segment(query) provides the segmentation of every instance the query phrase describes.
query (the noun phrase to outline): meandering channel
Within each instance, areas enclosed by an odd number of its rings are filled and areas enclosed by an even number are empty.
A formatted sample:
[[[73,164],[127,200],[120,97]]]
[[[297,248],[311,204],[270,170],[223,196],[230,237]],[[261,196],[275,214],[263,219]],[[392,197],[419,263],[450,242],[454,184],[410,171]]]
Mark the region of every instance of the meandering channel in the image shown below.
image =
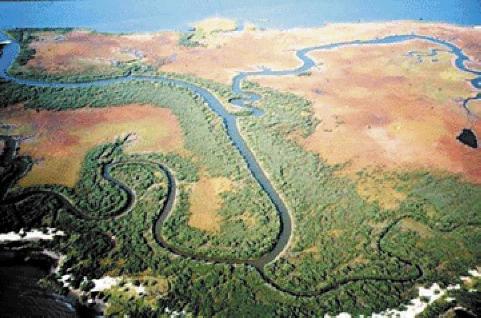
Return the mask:
[[[345,284],[357,281],[382,280],[405,282],[419,279],[423,274],[421,267],[382,249],[381,242],[383,238],[402,218],[390,224],[379,238],[378,245],[379,251],[396,258],[401,262],[416,269],[416,274],[411,277],[402,278],[390,277],[349,277],[315,291],[309,292],[292,291],[281,287],[265,274],[263,269],[265,265],[277,259],[287,250],[292,233],[292,217],[286,205],[242,137],[238,128],[236,115],[228,112],[217,98],[205,88],[186,81],[159,76],[137,76],[133,75],[78,83],[51,82],[13,77],[8,74],[8,69],[12,64],[20,51],[20,46],[14,40],[4,46],[2,55],[0,59],[0,77],[8,81],[27,86],[61,88],[75,88],[98,87],[133,81],[161,82],[174,85],[188,90],[203,99],[210,109],[222,119],[229,137],[245,161],[248,169],[260,186],[267,194],[278,212],[281,222],[281,228],[275,244],[270,251],[258,258],[250,260],[239,260],[215,258],[209,258],[186,253],[171,245],[162,238],[161,231],[163,223],[170,214],[174,206],[176,197],[176,184],[174,174],[165,166],[156,162],[140,161],[134,163],[153,165],[164,172],[167,177],[168,185],[167,199],[154,225],[153,234],[158,244],[174,254],[201,261],[226,263],[231,264],[245,264],[253,266],[271,287],[283,292],[296,296],[314,297]],[[261,76],[280,76],[299,75],[315,67],[317,63],[307,55],[313,51],[330,50],[350,46],[373,45],[384,45],[416,40],[421,40],[443,46],[456,57],[454,64],[460,70],[477,76],[470,82],[475,89],[481,89],[481,72],[467,68],[465,64],[469,59],[460,48],[448,42],[428,36],[416,35],[395,35],[378,39],[343,42],[304,48],[296,51],[296,56],[303,62],[298,68],[283,70],[273,70],[265,68],[259,71],[241,72],[234,77],[232,83],[232,91],[242,97],[231,101],[233,105],[251,110],[253,116],[263,116],[263,111],[252,106],[261,96],[243,89],[241,84],[250,77]],[[105,166],[103,170],[103,177],[127,193],[128,200],[116,217],[123,216],[131,210],[135,202],[135,193],[124,184],[110,176],[109,172],[110,166]],[[86,218],[88,214],[77,209],[70,199],[53,191],[42,190],[42,194],[47,192],[61,197],[63,202],[68,205],[77,216]],[[481,93],[475,96],[467,98],[462,104],[468,116],[473,116],[467,106],[469,100],[481,99]],[[0,41],[8,39],[5,34],[0,33]],[[21,195],[32,195],[32,191]]]

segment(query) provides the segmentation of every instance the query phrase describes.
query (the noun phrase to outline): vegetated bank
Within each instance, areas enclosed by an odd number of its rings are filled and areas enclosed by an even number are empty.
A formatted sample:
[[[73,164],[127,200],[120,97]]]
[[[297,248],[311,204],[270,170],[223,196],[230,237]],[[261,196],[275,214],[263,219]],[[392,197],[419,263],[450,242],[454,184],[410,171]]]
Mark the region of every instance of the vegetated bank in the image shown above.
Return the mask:
[[[154,244],[147,227],[152,226],[153,211],[158,211],[158,201],[166,194],[161,192],[152,197],[144,195],[147,203],[137,205],[132,214],[141,219],[122,223],[122,229],[117,252],[109,252],[109,241],[94,229],[109,230],[108,226],[86,221],[81,233],[92,232],[93,237],[69,238],[70,244],[63,245],[65,253],[80,248],[68,264],[80,264],[72,271],[98,277],[112,271],[142,280],[150,271],[172,283],[171,287],[162,298],[146,303],[149,296],[127,305],[121,291],[110,297],[117,300],[113,308],[132,313],[162,311],[165,307],[188,310],[200,315],[252,313],[268,315],[316,315],[327,312],[348,311],[354,313],[370,313],[399,303],[399,299],[407,299],[416,281],[395,282],[398,277],[415,277],[416,268],[403,260],[422,266],[423,276],[419,282],[452,282],[460,274],[480,260],[476,242],[479,231],[479,187],[450,176],[442,177],[426,172],[386,174],[385,178],[394,178],[399,184],[400,190],[406,192],[408,198],[395,211],[386,211],[377,204],[366,202],[357,194],[352,181],[337,174],[343,166],[329,166],[318,157],[304,151],[288,138],[293,131],[307,136],[315,124],[309,111],[310,103],[296,96],[250,86],[263,96],[259,105],[266,113],[260,117],[243,117],[240,121],[241,130],[276,186],[287,200],[296,222],[296,229],[290,251],[271,267],[267,275],[280,286],[295,293],[322,289],[326,284],[335,284],[347,277],[358,279],[315,297],[298,297],[270,289],[259,275],[249,267],[223,264],[210,264],[172,257]],[[101,99],[105,98],[104,105],[111,104],[112,100],[122,103],[132,99],[145,100],[145,93],[156,86],[149,83],[132,83],[101,88],[77,89],[20,88],[24,96],[19,96],[19,86],[5,83],[1,86],[7,103],[29,100],[30,107],[46,107],[54,105],[86,105],[93,100],[102,105]],[[123,179],[131,188],[138,184],[131,168],[127,168]],[[130,86],[145,89],[141,95],[126,97],[120,94]],[[90,255],[79,245],[87,239],[97,243],[89,248],[97,252]],[[85,172],[88,176],[99,158],[98,151]],[[155,174],[149,167],[139,166],[142,174]],[[217,297],[227,294],[233,295],[225,302],[220,302]],[[150,155],[162,162],[168,161],[165,155]],[[90,99],[80,97],[89,90],[92,94]],[[73,222],[72,216],[67,213],[61,217]],[[120,149],[113,152],[114,156],[123,156]],[[358,303],[371,304],[363,309],[359,308]],[[128,233],[143,233],[131,238]],[[455,259],[449,256],[452,252],[459,257]],[[406,224],[399,219],[415,221]],[[457,255],[461,246],[464,255]],[[385,276],[382,280],[369,278]],[[350,229],[340,234],[339,229]],[[162,184],[161,180],[156,179],[155,184]],[[440,263],[446,264],[444,268],[439,268]],[[444,249],[439,249],[440,241]]]

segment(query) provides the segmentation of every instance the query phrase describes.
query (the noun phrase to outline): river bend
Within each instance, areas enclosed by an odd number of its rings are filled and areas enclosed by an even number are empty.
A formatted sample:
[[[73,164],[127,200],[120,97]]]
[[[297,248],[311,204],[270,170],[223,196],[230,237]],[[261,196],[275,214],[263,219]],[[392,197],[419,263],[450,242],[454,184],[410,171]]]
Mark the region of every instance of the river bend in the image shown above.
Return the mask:
[[[405,264],[414,266],[417,270],[417,276],[403,279],[396,279],[392,277],[360,278],[349,278],[315,292],[296,292],[283,289],[264,274],[263,267],[278,258],[287,250],[292,233],[292,217],[285,203],[269,179],[243,138],[238,129],[236,115],[227,111],[219,100],[206,89],[198,85],[182,80],[169,78],[162,76],[142,76],[130,75],[108,79],[96,80],[78,83],[52,82],[14,77],[8,74],[8,69],[14,61],[20,50],[19,44],[13,41],[3,47],[3,53],[0,59],[0,77],[18,84],[37,87],[72,88],[100,87],[109,85],[134,81],[162,82],[186,89],[203,99],[212,111],[223,120],[228,136],[245,161],[248,169],[261,188],[265,191],[275,207],[280,217],[281,228],[275,244],[270,251],[256,259],[250,260],[209,259],[201,256],[187,255],[163,240],[160,234],[163,221],[167,218],[172,209],[175,202],[175,179],[172,173],[165,166],[150,162],[145,164],[155,164],[166,173],[169,184],[168,197],[162,212],[156,222],[153,230],[157,243],[175,254],[203,261],[218,262],[237,264],[241,263],[254,266],[265,280],[274,288],[296,296],[315,296],[344,284],[360,280],[379,280],[406,281],[415,280],[422,276],[422,269],[418,266],[392,255]],[[395,35],[377,39],[342,42],[304,48],[297,50],[295,54],[301,60],[301,65],[293,69],[279,70],[273,70],[265,68],[258,71],[240,72],[232,79],[232,92],[242,97],[231,101],[234,106],[249,109],[253,116],[263,116],[263,111],[252,106],[261,96],[243,89],[241,84],[250,77],[261,76],[280,76],[299,75],[310,70],[316,66],[316,62],[308,54],[314,51],[331,50],[351,46],[374,45],[386,45],[415,40],[422,40],[444,47],[447,51],[455,56],[454,66],[462,71],[475,75],[471,82],[474,88],[481,90],[481,72],[467,67],[466,63],[469,59],[460,48],[453,44],[433,37],[411,34],[409,35]],[[103,177],[114,183],[128,193],[129,199],[121,216],[129,212],[135,201],[135,194],[125,185],[111,178],[108,173],[109,167],[105,167]],[[468,109],[468,101],[475,99],[481,99],[481,92],[475,96],[466,98],[462,104],[468,116],[474,116]],[[67,204],[71,206],[78,216],[85,217],[84,213],[76,209],[68,198],[63,197]],[[0,41],[9,39],[5,34],[0,33]],[[389,228],[400,221],[396,220]],[[383,248],[378,243],[379,249]]]

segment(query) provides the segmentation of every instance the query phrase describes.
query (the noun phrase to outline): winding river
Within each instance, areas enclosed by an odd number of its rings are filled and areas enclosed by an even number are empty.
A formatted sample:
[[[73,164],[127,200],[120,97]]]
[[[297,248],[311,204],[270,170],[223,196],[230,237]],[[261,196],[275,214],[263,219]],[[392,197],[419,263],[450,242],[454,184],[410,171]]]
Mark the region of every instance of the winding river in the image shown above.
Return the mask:
[[[186,89],[202,98],[212,111],[223,120],[228,135],[236,148],[244,159],[248,169],[254,178],[269,197],[279,214],[281,222],[281,228],[275,244],[270,251],[256,259],[243,260],[212,258],[187,253],[171,245],[162,238],[161,231],[163,223],[173,209],[176,198],[176,188],[175,175],[165,166],[156,162],[145,161],[135,162],[139,164],[154,165],[165,173],[169,184],[166,202],[153,228],[153,234],[158,244],[175,254],[201,261],[218,262],[233,264],[245,264],[253,266],[270,286],[280,291],[296,296],[314,297],[345,284],[361,280],[388,280],[402,282],[416,280],[423,275],[421,267],[388,252],[383,250],[381,242],[385,234],[403,218],[399,219],[388,226],[378,241],[378,249],[403,263],[416,268],[416,274],[411,277],[402,278],[390,277],[349,277],[316,291],[308,292],[290,291],[279,286],[264,273],[264,266],[274,261],[287,250],[292,233],[292,217],[285,203],[267,176],[240,133],[238,128],[236,115],[228,112],[217,98],[206,89],[197,85],[186,81],[159,76],[139,76],[131,75],[109,79],[97,80],[79,83],[50,82],[13,77],[8,74],[8,68],[14,61],[20,50],[19,44],[13,41],[3,47],[3,54],[0,58],[0,78],[19,84],[38,87],[69,88],[82,88],[94,86],[98,87],[133,81],[139,81],[160,82],[170,84]],[[242,83],[250,77],[259,76],[280,76],[299,75],[312,69],[317,64],[308,54],[313,51],[330,50],[351,46],[374,45],[386,45],[415,40],[426,41],[443,47],[456,57],[453,65],[460,70],[475,75],[471,83],[474,88],[481,90],[481,72],[469,68],[465,65],[469,60],[462,50],[453,44],[433,37],[412,35],[395,35],[382,38],[362,41],[358,40],[304,48],[297,50],[296,55],[302,63],[299,67],[293,69],[279,70],[273,70],[265,68],[258,71],[240,72],[232,80],[232,91],[242,97],[231,101],[233,105],[250,110],[253,116],[263,116],[263,111],[251,106],[262,97],[242,89]],[[109,171],[112,166],[106,165],[103,170],[104,178],[115,184],[122,190],[126,192],[129,198],[116,217],[122,216],[129,212],[135,203],[135,194],[124,184],[110,176]],[[69,198],[57,193],[46,190],[41,190],[61,197],[63,202],[71,208],[77,216],[87,218],[88,214],[78,210]],[[475,96],[467,98],[462,105],[466,112],[468,117],[473,116],[468,107],[468,100],[481,99],[481,93]],[[9,201],[23,199],[37,190],[31,192],[27,191],[19,197],[8,199]],[[0,41],[9,39],[5,34],[0,33]]]

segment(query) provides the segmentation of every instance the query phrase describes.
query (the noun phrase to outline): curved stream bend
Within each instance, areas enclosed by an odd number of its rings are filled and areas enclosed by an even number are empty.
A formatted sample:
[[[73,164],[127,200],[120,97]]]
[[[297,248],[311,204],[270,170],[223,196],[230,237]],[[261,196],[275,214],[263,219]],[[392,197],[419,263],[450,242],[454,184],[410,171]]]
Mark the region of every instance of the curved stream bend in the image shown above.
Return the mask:
[[[273,249],[255,260],[250,260],[247,262],[261,269],[266,264],[274,260],[286,249],[291,233],[291,218],[284,203],[261,168],[255,157],[246,144],[239,131],[237,126],[236,115],[229,113],[218,99],[206,89],[189,82],[160,76],[153,77],[149,76],[129,76],[78,83],[71,83],[49,82],[12,77],[8,73],[8,69],[14,61],[20,50],[20,46],[16,42],[12,42],[4,47],[3,54],[0,58],[0,77],[6,80],[22,85],[38,87],[67,88],[85,88],[94,86],[99,87],[136,80],[171,84],[188,90],[203,99],[213,112],[222,118],[229,137],[245,161],[248,169],[254,178],[270,198],[281,218],[281,230],[275,243]]]
[[[232,84],[232,91],[243,96],[244,100],[234,102],[238,106],[243,106],[256,101],[260,98],[257,94],[250,93],[242,89],[242,82],[249,77],[260,76],[277,76],[300,75],[316,67],[316,63],[313,59],[309,57],[309,53],[315,51],[324,51],[353,46],[394,44],[408,41],[417,40],[425,41],[442,46],[448,50],[444,51],[453,54],[456,58],[453,64],[460,70],[477,76],[470,81],[472,86],[481,91],[481,71],[474,70],[466,67],[465,63],[470,61],[469,57],[465,55],[461,48],[449,42],[428,36],[411,34],[409,35],[395,35],[369,40],[357,40],[342,42],[304,48],[296,51],[296,56],[302,61],[302,65],[294,69],[278,70],[272,70],[268,68],[264,68],[258,71],[241,72],[234,77]],[[468,114],[474,116],[470,111],[467,104],[470,100],[481,99],[481,92],[473,97],[465,98],[462,105]],[[434,56],[441,50],[433,48],[427,56]],[[411,51],[406,55],[413,56],[415,52]]]
[[[293,291],[279,285],[273,279],[266,275],[262,267],[258,266],[256,260],[224,259],[217,257],[209,257],[196,255],[190,252],[182,250],[172,245],[165,240],[162,235],[162,228],[165,221],[170,215],[173,210],[177,196],[176,193],[177,189],[175,176],[170,169],[161,163],[148,160],[123,160],[112,163],[107,163],[102,166],[102,177],[123,190],[127,192],[127,200],[125,204],[117,210],[117,214],[103,217],[93,216],[90,213],[80,210],[69,197],[63,194],[52,190],[44,189],[28,189],[16,195],[2,197],[1,204],[16,204],[32,196],[40,194],[53,195],[62,202],[67,209],[67,213],[71,214],[77,218],[88,220],[95,220],[118,219],[125,216],[132,211],[136,201],[136,194],[122,182],[116,179],[110,175],[111,168],[128,164],[145,165],[149,165],[163,172],[167,179],[167,190],[166,199],[154,222],[152,229],[154,239],[157,244],[169,252],[177,256],[189,258],[197,261],[215,263],[222,263],[234,265],[245,264],[253,266],[264,280],[267,285],[272,288],[295,297],[316,297],[324,293],[337,288],[343,285],[359,281],[383,281],[388,280],[392,282],[407,282],[416,280],[423,275],[422,269],[419,265],[411,263],[409,260],[404,260],[383,249],[381,242],[390,229],[403,219],[403,216],[390,224],[383,232],[380,236],[377,242],[378,252],[385,253],[390,257],[394,257],[408,266],[415,268],[416,272],[413,277],[403,278],[387,276],[383,277],[346,277],[314,291]],[[9,146],[6,151],[12,155],[11,160],[15,159],[15,151],[9,151],[18,147],[18,140],[11,136],[0,136],[0,140],[4,140]],[[100,233],[109,239],[110,237],[109,233]],[[54,212],[54,220],[58,217],[58,213]],[[26,172],[29,167],[25,167]]]
[[[103,220],[107,217],[92,216],[89,212],[83,211],[76,206],[74,200],[65,194],[51,190],[45,189],[28,188],[18,194],[10,197],[7,192],[0,193],[0,204],[13,204],[24,200],[32,196],[40,194],[55,195],[63,204],[69,208],[69,213],[79,218],[89,220]],[[102,167],[102,177],[127,195],[125,203],[110,215],[111,218],[118,219],[126,215],[132,210],[136,203],[136,195],[126,184],[112,177],[109,171],[115,167],[124,164],[124,162],[105,163]],[[4,141],[8,147],[6,147],[7,155],[10,158],[3,158],[6,162],[11,164],[16,157],[16,153],[15,149],[18,149],[18,140],[11,136],[0,135],[0,140]],[[14,183],[28,172],[29,168],[28,166],[24,166],[17,171],[17,176],[13,175],[7,180],[3,180],[9,185]]]
[[[384,252],[406,264],[414,266],[417,270],[415,277],[403,279],[389,278],[347,278],[319,290],[311,292],[301,292],[285,290],[264,274],[263,267],[267,264],[277,259],[287,248],[289,240],[292,234],[292,221],[285,204],[269,180],[240,134],[238,129],[235,115],[226,111],[221,102],[206,89],[189,82],[160,76],[151,77],[147,76],[128,76],[78,83],[71,83],[49,82],[12,77],[8,73],[8,69],[14,61],[20,50],[18,43],[13,42],[3,47],[3,54],[0,58],[0,77],[6,80],[28,86],[62,88],[74,88],[99,87],[136,80],[169,83],[186,89],[202,98],[214,113],[223,119],[229,137],[244,159],[251,174],[270,198],[281,218],[281,230],[273,249],[255,260],[238,260],[200,257],[183,252],[165,242],[161,236],[161,226],[170,213],[174,204],[176,193],[175,179],[167,167],[157,163],[148,162],[157,166],[166,174],[169,184],[167,200],[154,226],[154,236],[158,244],[175,254],[199,260],[235,264],[242,263],[254,266],[269,285],[279,290],[295,296],[316,296],[345,284],[361,280],[387,280],[404,282],[415,280],[422,276],[422,271],[420,267],[387,252],[378,244],[379,251]],[[469,59],[462,50],[453,44],[432,37],[416,35],[396,35],[383,38],[363,41],[358,40],[304,48],[296,51],[296,56],[304,63],[295,69],[279,70],[263,69],[259,71],[241,72],[233,78],[232,87],[233,92],[243,97],[231,101],[235,106],[249,108],[254,116],[262,116],[263,112],[250,105],[260,99],[259,95],[242,89],[242,82],[250,76],[275,76],[298,75],[310,70],[317,65],[307,54],[317,50],[329,50],[349,46],[384,44],[391,44],[413,40],[422,40],[443,46],[456,56],[455,65],[458,69],[478,76],[470,82],[477,89],[481,89],[481,72],[469,69],[464,65]],[[108,169],[104,169],[104,177],[110,181],[115,183],[128,193],[130,203],[119,216],[129,212],[135,201],[135,194],[127,187],[109,176]],[[468,101],[474,99],[481,99],[481,94],[464,100],[463,106],[468,115],[472,115],[467,106]],[[65,200],[67,204],[78,211],[69,200]],[[390,229],[400,221],[391,223]],[[6,36],[0,33],[0,41]],[[83,217],[84,213],[78,215]]]

